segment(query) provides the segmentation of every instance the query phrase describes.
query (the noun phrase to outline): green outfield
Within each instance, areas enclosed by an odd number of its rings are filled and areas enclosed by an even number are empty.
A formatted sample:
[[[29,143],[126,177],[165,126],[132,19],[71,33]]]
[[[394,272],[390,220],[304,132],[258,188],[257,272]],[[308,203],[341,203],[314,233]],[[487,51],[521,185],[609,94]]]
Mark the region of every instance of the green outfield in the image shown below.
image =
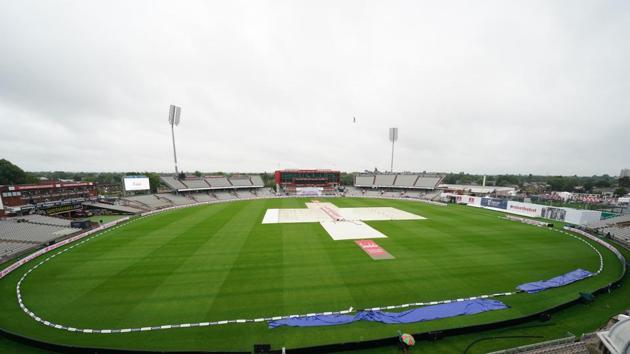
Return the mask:
[[[560,233],[502,219],[500,213],[460,206],[439,207],[417,202],[379,199],[337,198],[328,200],[340,207],[389,206],[423,216],[427,220],[366,222],[389,237],[375,240],[396,259],[374,261],[352,241],[334,241],[318,223],[260,224],[267,208],[302,208],[309,199],[292,198],[231,202],[176,210],[133,221],[57,256],[31,272],[21,285],[23,302],[41,318],[70,327],[98,329],[143,327],[330,311],[467,297],[515,290],[518,284],[553,277],[578,268],[595,271],[599,268],[599,255],[585,243]],[[74,333],[45,326],[33,320],[19,308],[16,296],[16,282],[36,261],[31,262],[0,281],[0,327],[7,331],[43,341],[79,346],[160,350],[251,350],[254,343],[270,343],[274,348],[307,346],[391,337],[399,330],[416,332],[457,327],[519,317],[574,300],[579,293],[591,291],[618,279],[621,273],[621,264],[609,250],[594,244],[604,257],[604,271],[599,275],[564,287],[535,294],[519,294],[501,298],[511,309],[407,325],[389,325],[367,322],[332,327],[268,329],[266,323],[236,324],[127,333],[101,334]]]

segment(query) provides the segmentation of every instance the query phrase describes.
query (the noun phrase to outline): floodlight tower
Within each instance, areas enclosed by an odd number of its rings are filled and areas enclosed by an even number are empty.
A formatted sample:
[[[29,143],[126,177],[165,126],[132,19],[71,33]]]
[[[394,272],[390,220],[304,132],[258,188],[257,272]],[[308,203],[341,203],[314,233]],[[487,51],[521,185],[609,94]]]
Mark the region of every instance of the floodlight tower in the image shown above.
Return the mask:
[[[173,150],[174,156],[175,170],[177,176],[179,174],[177,164],[176,149],[174,133],[174,126],[176,126],[180,124],[181,107],[173,105],[170,105],[169,116],[169,124],[171,125],[172,137]]]
[[[398,137],[398,128],[389,128],[389,140],[390,140],[392,144],[391,157],[391,162],[390,169],[393,174],[394,149],[394,143],[397,141]]]

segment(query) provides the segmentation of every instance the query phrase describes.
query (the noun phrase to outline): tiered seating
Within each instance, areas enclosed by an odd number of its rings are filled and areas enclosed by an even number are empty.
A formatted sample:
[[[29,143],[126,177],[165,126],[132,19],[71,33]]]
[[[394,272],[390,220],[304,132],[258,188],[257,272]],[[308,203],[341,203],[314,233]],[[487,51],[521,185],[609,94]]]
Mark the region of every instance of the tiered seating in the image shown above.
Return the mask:
[[[584,343],[575,342],[575,336],[568,337],[544,342],[542,342],[498,351],[488,353],[491,354],[496,354],[533,353],[541,354],[544,353],[564,353],[585,354],[589,353],[588,348],[585,352],[577,348],[581,345],[585,348]],[[573,346],[578,343],[578,346]]]
[[[427,189],[435,189],[438,185],[442,178],[443,177],[437,176],[425,176],[421,175],[417,180],[414,186],[414,187],[418,188]]]
[[[423,195],[422,198],[422,199],[431,200],[436,200],[442,193],[442,191],[438,191],[429,192]]]
[[[619,239],[626,241],[630,241],[630,227],[622,227],[613,226],[609,227],[601,228],[601,232],[605,235],[609,233],[616,238]]]
[[[382,195],[384,197],[394,198],[398,198],[401,197],[401,192],[399,192],[395,191],[397,192],[383,192]]]
[[[142,204],[151,209],[157,209],[167,207],[172,205],[171,203],[163,199],[159,199],[154,195],[135,195],[137,196],[126,197],[123,199],[128,201]]]
[[[259,175],[253,175],[252,177],[251,175],[251,180],[254,187],[264,187],[264,183],[262,179]]]
[[[256,198],[257,196],[257,195],[248,190],[240,190],[236,191],[236,193],[239,198]]]
[[[167,185],[169,187],[174,190],[187,189],[188,187],[176,178],[173,176],[160,176],[161,181]]]
[[[17,222],[15,219],[11,220],[0,221],[0,240],[7,241],[19,241],[38,244],[43,243],[71,234],[81,231],[81,229],[59,226],[36,224],[28,222]]]
[[[377,174],[375,175],[357,175],[355,179],[355,186],[360,187],[396,188],[407,189],[436,189],[442,177],[437,175],[413,174]]]
[[[206,202],[215,201],[217,200],[214,196],[207,193],[193,193],[195,194],[191,194],[191,197],[195,199],[198,202]]]
[[[393,174],[377,174],[374,181],[374,185],[378,187],[389,187],[393,186],[394,181],[397,175]]]
[[[402,175],[398,175],[394,183],[395,188],[396,187],[404,187],[406,188],[413,187],[415,183],[418,178],[418,175],[414,174],[400,174]]]
[[[237,199],[237,197],[235,195],[228,192],[215,192],[214,194],[218,200],[230,200]]]
[[[252,187],[252,181],[251,181],[249,176],[233,176],[229,178],[229,180],[233,186],[242,187]]]
[[[34,214],[34,215],[21,216],[20,219],[26,219],[28,222],[33,223],[40,224],[57,226],[66,227],[70,227],[71,223],[71,220],[69,220],[58,218],[39,215]]]
[[[606,219],[595,222],[589,224],[588,227],[594,229],[610,226],[623,223],[630,223],[630,214],[625,214],[627,215],[623,215],[616,217]]]
[[[364,194],[364,192],[360,189],[353,187],[346,187],[345,194],[345,195],[350,197],[353,196],[363,196]]]
[[[271,189],[265,188],[261,188],[263,189],[259,189],[255,192],[258,197],[271,197],[275,196],[275,194]]]
[[[36,245],[29,243],[18,242],[4,241],[0,241],[0,260],[11,257],[14,255],[24,251],[33,247]]]
[[[195,201],[191,199],[184,196],[173,194],[158,194],[159,197],[167,199],[175,205],[185,205],[194,203]]]
[[[122,205],[118,204],[111,204],[95,202],[84,202],[83,205],[97,208],[110,210],[112,211],[133,214],[140,213],[145,211],[146,207],[140,209]]]
[[[205,178],[205,180],[211,187],[216,188],[225,188],[232,187],[232,185],[225,176],[209,176]]]
[[[198,190],[221,189],[238,189],[247,187],[258,188],[264,187],[264,183],[260,175],[235,175],[230,177],[222,176],[207,176],[203,177],[189,176],[180,181],[177,177],[170,175],[167,176],[160,176],[160,181],[174,191],[191,190],[198,189]]]
[[[204,181],[205,180],[200,178],[198,179],[186,179],[182,181],[183,183],[187,185],[189,189],[207,189],[211,187]]]
[[[358,186],[373,186],[374,184],[374,179],[375,179],[374,175],[357,175],[355,178],[355,185]]]

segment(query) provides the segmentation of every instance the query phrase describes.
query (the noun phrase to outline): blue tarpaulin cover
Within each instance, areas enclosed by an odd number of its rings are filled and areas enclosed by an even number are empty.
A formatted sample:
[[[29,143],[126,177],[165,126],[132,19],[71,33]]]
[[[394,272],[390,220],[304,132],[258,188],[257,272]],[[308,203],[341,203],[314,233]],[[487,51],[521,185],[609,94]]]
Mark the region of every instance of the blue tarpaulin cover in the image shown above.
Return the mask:
[[[535,293],[551,288],[560,287],[591,276],[594,274],[590,272],[582,269],[577,269],[575,270],[560,276],[547,280],[528,283],[522,284],[517,287],[520,290],[525,291],[529,293]]]
[[[469,315],[483,312],[508,308],[509,307],[500,301],[491,299],[479,299],[475,300],[455,301],[448,303],[430,306],[399,312],[365,311],[360,312],[355,315],[321,315],[282,319],[268,322],[269,328],[274,328],[282,326],[302,327],[319,326],[340,325],[362,320],[389,324],[404,323],[411,323],[438,319],[463,315]]]

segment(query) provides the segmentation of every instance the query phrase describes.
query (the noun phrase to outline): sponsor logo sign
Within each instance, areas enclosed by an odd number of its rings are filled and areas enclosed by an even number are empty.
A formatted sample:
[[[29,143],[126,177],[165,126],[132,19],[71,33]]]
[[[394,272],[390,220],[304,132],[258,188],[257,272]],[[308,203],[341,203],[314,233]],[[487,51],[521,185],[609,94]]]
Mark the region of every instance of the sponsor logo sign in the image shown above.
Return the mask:
[[[372,240],[356,240],[355,243],[365,251],[372,259],[376,260],[391,259],[395,258]]]
[[[534,217],[540,217],[542,212],[543,206],[529,203],[525,203],[509,201],[508,206],[508,211],[517,214],[525,216]]]
[[[494,208],[503,209],[507,209],[507,207],[508,201],[504,199],[492,198],[482,198],[481,202],[481,206]]]

